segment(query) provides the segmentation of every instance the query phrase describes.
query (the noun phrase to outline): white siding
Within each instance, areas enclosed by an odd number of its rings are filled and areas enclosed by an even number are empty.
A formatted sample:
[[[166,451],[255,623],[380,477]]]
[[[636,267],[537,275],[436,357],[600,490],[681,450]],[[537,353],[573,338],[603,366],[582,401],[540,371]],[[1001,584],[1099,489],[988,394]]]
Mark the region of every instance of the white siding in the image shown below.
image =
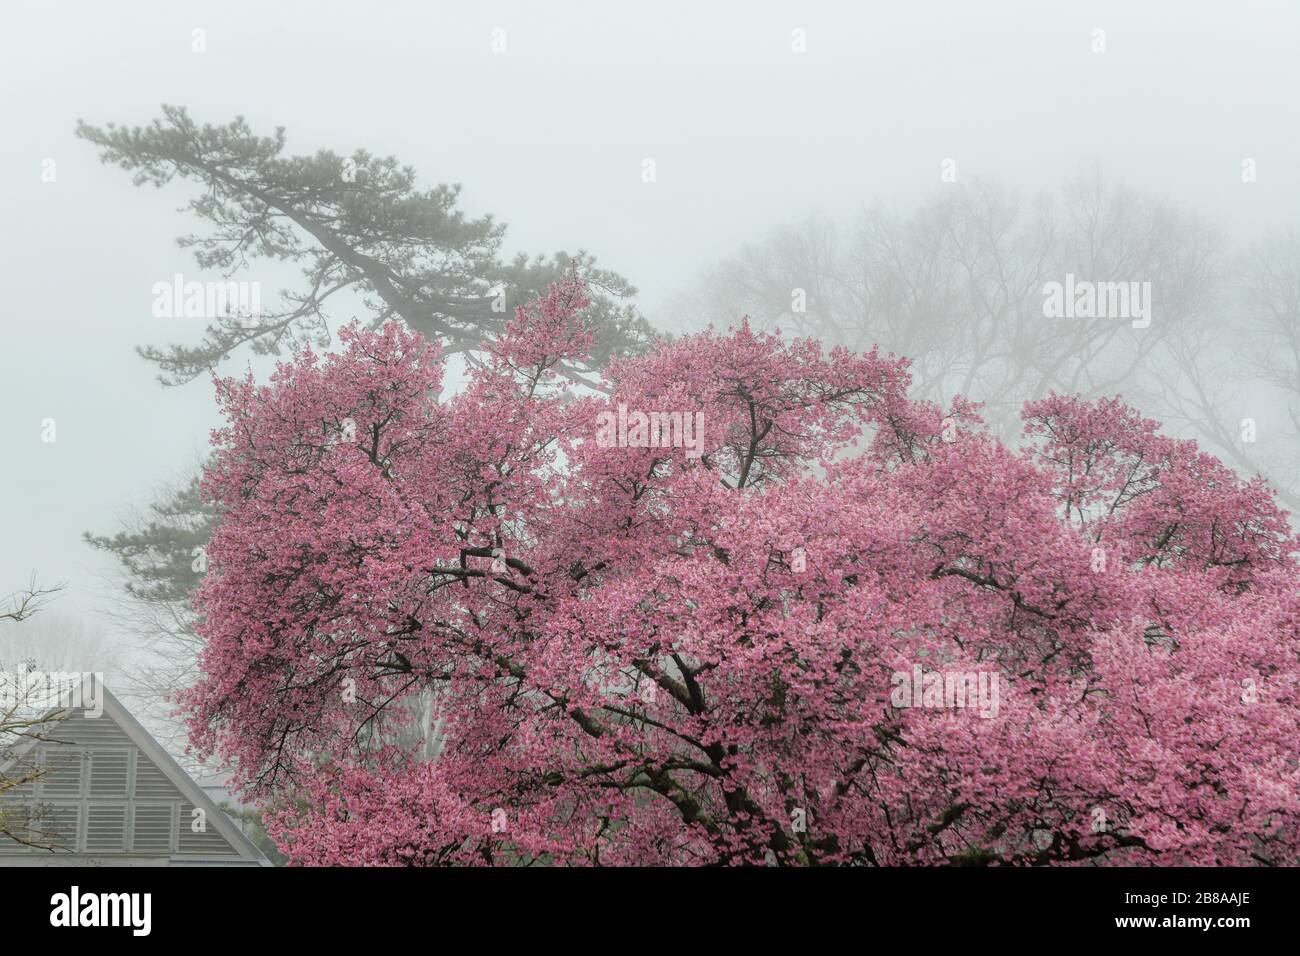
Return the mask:
[[[50,726],[46,735],[56,739],[39,744],[23,758],[24,765],[43,767],[45,772],[33,783],[5,791],[2,805],[8,827],[39,842],[56,845],[56,855],[81,854],[103,858],[166,857],[240,858],[241,854],[217,829],[207,810],[202,833],[193,831],[193,804],[169,777],[107,713],[93,719],[80,712]],[[29,859],[34,855],[52,856],[48,849],[32,848],[0,835],[0,861]]]

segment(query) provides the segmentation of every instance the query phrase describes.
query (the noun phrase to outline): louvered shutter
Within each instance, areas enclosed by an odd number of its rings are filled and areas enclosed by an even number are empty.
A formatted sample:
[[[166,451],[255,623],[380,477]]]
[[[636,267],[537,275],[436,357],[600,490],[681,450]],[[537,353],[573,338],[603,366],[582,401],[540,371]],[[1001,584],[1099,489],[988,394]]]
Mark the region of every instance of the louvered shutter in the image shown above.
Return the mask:
[[[92,751],[88,760],[90,775],[87,793],[88,797],[120,797],[125,798],[128,794],[128,777],[130,758],[130,750],[123,748],[105,748]]]
[[[80,749],[54,746],[45,747],[41,763],[43,772],[38,779],[41,798],[49,799],[62,798],[78,798],[81,794],[82,774],[86,756]]]
[[[172,837],[176,827],[175,816],[175,805],[170,803],[143,805],[137,802],[135,809],[133,831],[133,852],[166,855],[172,853],[173,841]]]
[[[125,850],[126,817],[126,806],[124,802],[119,804],[88,802],[87,809],[86,835],[84,849],[88,853],[104,852],[117,854]]]

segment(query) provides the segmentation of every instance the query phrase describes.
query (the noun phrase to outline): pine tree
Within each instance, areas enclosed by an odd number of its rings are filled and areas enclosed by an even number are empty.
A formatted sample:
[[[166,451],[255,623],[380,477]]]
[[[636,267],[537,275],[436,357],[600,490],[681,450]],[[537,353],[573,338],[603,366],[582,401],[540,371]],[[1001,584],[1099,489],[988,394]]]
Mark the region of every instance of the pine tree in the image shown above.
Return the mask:
[[[594,296],[587,318],[595,337],[591,362],[561,370],[581,382],[613,356],[642,353],[657,337],[629,300],[637,290],[619,274],[599,268],[587,252],[506,259],[500,254],[505,227],[490,215],[474,217],[459,209],[459,185],[418,186],[415,169],[359,149],[346,158],[324,149],[312,155],[285,156],[285,129],[279,126],[271,136],[258,136],[241,116],[224,125],[197,124],[183,107],[163,105],[163,115],[145,127],[93,126],[79,121],[77,134],[100,148],[102,160],[133,172],[135,184],[161,187],[179,178],[200,186],[186,206],[207,228],[177,241],[193,251],[198,268],[231,280],[257,260],[299,263],[304,277],[300,288],[283,291],[279,302],[250,323],[235,315],[212,319],[201,342],[139,347],[138,352],[157,367],[163,385],[181,385],[208,371],[246,345],[256,354],[279,355],[309,344],[324,348],[330,341],[330,307],[346,299],[362,301],[372,328],[394,317],[473,365],[482,338],[500,333],[517,306],[534,298],[565,273],[581,274]],[[86,542],[118,559],[126,575],[124,614],[134,629],[148,632],[167,665],[144,672],[141,689],[153,696],[187,682],[195,643],[188,597],[204,571],[204,547],[220,515],[201,500],[196,480],[168,492],[123,530],[111,535],[85,534]]]

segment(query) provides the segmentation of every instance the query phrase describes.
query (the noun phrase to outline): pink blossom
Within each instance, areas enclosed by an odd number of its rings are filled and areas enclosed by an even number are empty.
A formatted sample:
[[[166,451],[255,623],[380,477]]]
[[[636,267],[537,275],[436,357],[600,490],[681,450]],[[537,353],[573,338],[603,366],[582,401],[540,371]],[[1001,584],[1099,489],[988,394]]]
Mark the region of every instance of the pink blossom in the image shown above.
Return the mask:
[[[204,488],[224,509],[200,593],[203,680],[185,696],[194,744],[233,763],[248,792],[276,801],[275,835],[294,862],[309,864],[843,864],[1296,863],[1300,858],[1300,609],[1297,541],[1263,483],[1243,480],[1192,443],[1169,439],[1123,403],[1053,396],[1025,407],[1026,448],[1009,449],[981,430],[974,408],[958,398],[948,410],[907,400],[907,362],[739,329],[689,336],[609,367],[603,394],[580,391],[557,373],[591,345],[578,317],[587,297],[573,280],[518,312],[461,393],[442,401],[439,350],[396,324],[348,332],[342,353],[282,363],[268,386],[225,379],[217,387],[225,419]],[[599,415],[618,406],[703,416],[702,455],[671,447],[603,447],[594,439]],[[897,706],[894,676],[924,672],[997,676],[996,716],[950,707]],[[411,745],[410,704],[420,693],[437,699],[443,750],[432,761]]]

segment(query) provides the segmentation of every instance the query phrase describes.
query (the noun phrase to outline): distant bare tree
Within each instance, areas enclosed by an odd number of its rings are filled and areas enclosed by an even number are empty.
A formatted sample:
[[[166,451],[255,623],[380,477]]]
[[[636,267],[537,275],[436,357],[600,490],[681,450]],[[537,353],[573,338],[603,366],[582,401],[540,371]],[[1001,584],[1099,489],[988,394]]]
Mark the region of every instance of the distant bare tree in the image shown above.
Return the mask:
[[[33,574],[26,589],[13,592],[0,600],[0,621],[19,622],[31,617],[40,611],[52,599],[65,589],[65,585],[60,584],[49,587],[38,587],[35,574]]]
[[[20,676],[34,668],[35,661],[6,661],[0,658],[0,837],[27,845],[50,849],[53,845],[32,818],[25,804],[6,797],[18,788],[36,781],[45,770],[36,761],[23,759],[22,755],[34,741],[48,740],[51,723],[63,716],[47,707],[36,706]],[[0,601],[0,626],[12,626],[29,619],[40,611],[65,587],[61,584],[45,588],[38,586],[34,574],[27,588],[10,594]],[[20,664],[20,671],[11,676],[3,668],[10,663]]]
[[[1290,230],[1274,234],[1253,245],[1242,258],[1240,268],[1240,290],[1244,307],[1245,335],[1238,339],[1239,351],[1248,375],[1274,389],[1281,399],[1278,405],[1286,413],[1277,420],[1277,440],[1266,454],[1264,470],[1291,489],[1300,486],[1300,231]]]
[[[1197,437],[1245,474],[1260,474],[1270,479],[1283,502],[1300,513],[1300,234],[1293,231],[1275,233],[1253,243],[1233,260],[1222,297],[1223,307],[1216,322],[1199,324],[1173,352],[1178,375],[1169,376],[1161,393],[1168,415],[1194,425]]]
[[[879,202],[863,210],[846,228],[819,216],[781,230],[708,273],[693,299],[697,317],[718,321],[745,313],[764,326],[777,325],[858,350],[875,345],[912,359],[917,394],[937,401],[961,393],[984,403],[990,424],[1001,432],[1014,428],[1022,401],[1054,390],[1097,394],[1129,389],[1150,373],[1164,346],[1194,320],[1212,298],[1215,265],[1221,248],[1218,230],[1204,220],[1121,187],[1110,187],[1097,172],[1070,183],[1058,198],[1039,196],[1026,200],[988,181],[952,187],[907,215],[893,212]],[[1043,317],[1043,285],[1071,273],[1095,281],[1151,281],[1160,317],[1149,329],[1133,329],[1128,322],[1048,320]],[[806,311],[796,311],[798,290],[803,290]]]
[[[875,344],[913,361],[914,394],[946,404],[957,393],[982,403],[989,426],[1008,439],[1018,431],[1018,412],[1024,401],[1055,391],[1092,397],[1121,393],[1134,405],[1198,439],[1244,472],[1268,477],[1285,503],[1300,511],[1300,236],[1294,233],[1269,238],[1234,258],[1220,227],[1200,215],[1105,180],[1096,169],[1066,184],[1057,194],[1026,198],[987,181],[951,186],[910,212],[900,213],[876,202],[842,225],[820,215],[779,229],[711,269],[674,303],[674,311],[694,324],[732,322],[747,314],[756,323],[860,350]],[[1154,313],[1150,327],[1139,329],[1122,320],[1070,320],[1044,317],[1044,285],[1070,274],[1095,282],[1151,282]],[[1270,421],[1255,444],[1242,438],[1247,411],[1284,407],[1282,420]]]

